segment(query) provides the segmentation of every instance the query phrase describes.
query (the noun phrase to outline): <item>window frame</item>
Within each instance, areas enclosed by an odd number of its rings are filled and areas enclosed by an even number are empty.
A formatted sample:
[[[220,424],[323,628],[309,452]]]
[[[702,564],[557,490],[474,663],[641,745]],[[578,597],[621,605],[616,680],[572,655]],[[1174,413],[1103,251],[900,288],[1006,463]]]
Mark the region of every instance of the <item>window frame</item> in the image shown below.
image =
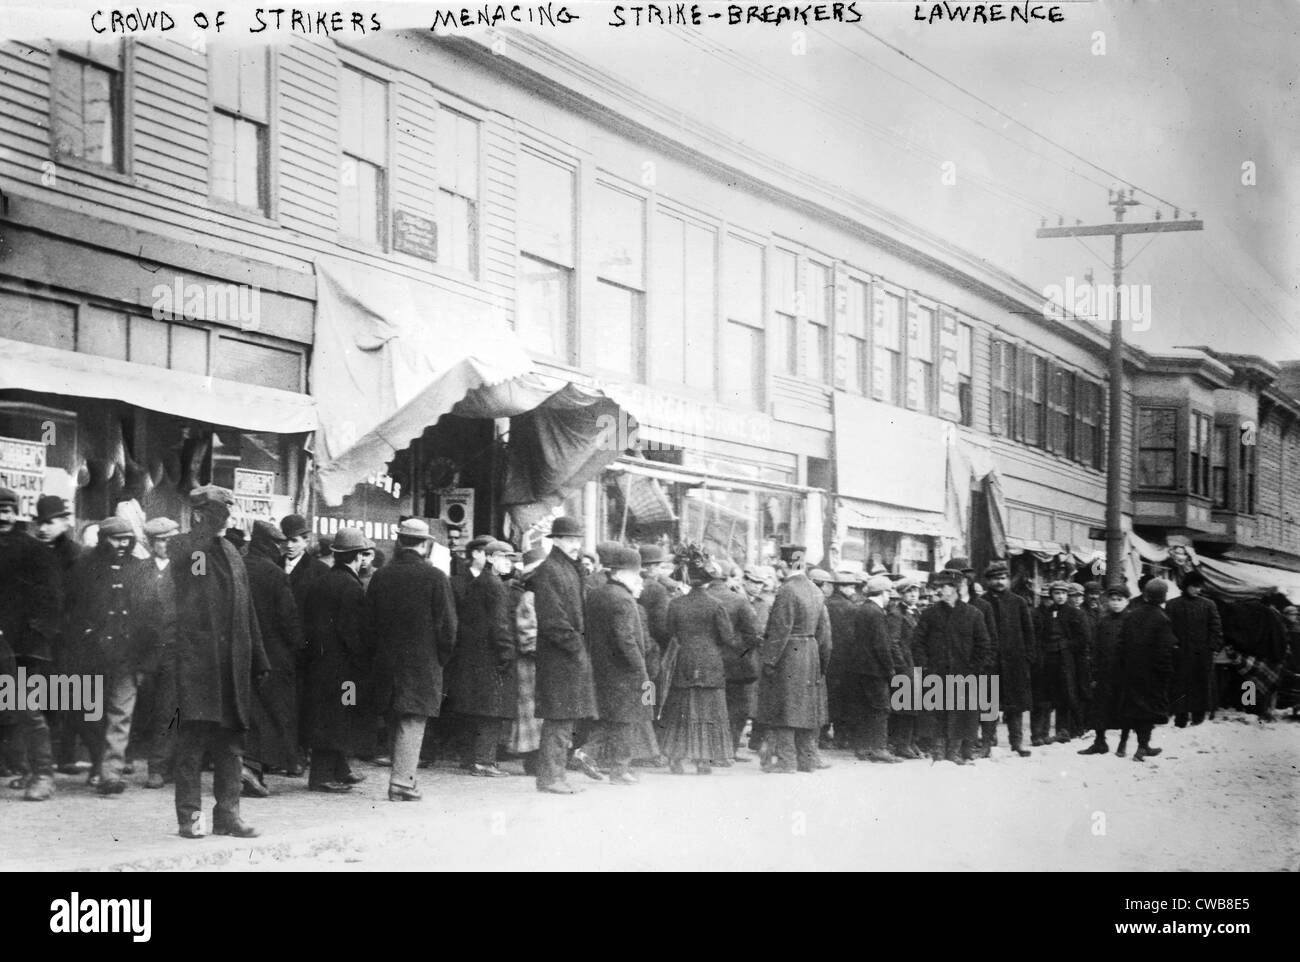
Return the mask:
[[[444,188],[441,164],[436,164],[437,174],[434,190],[434,220],[438,233],[437,249],[438,258],[434,263],[438,270],[449,275],[481,282],[483,278],[484,202],[484,182],[487,174],[485,136],[487,118],[483,111],[472,105],[436,90],[438,120],[434,138],[439,136],[443,114],[452,112],[477,124],[477,155],[474,162],[477,192],[477,197],[473,198],[473,216],[470,228],[472,236],[471,267],[469,271],[442,261],[443,241],[439,207],[444,192],[457,196],[466,196]]]
[[[874,400],[897,407],[906,407],[906,378],[908,291],[877,277],[872,282],[873,293],[870,336],[871,350],[870,396]],[[896,348],[885,347],[879,340],[874,294],[877,290],[880,294],[881,318],[886,316],[885,306],[892,296],[899,304]],[[876,359],[878,350],[891,355],[891,383],[894,389],[893,398],[885,397],[876,377]]]
[[[569,272],[569,307],[564,334],[565,355],[538,354],[547,362],[576,370],[579,364],[583,326],[580,320],[586,299],[583,295],[584,263],[582,214],[585,179],[591,169],[578,154],[557,149],[538,137],[521,138],[517,153],[521,161],[526,153],[540,160],[567,169],[572,177],[572,201],[569,212],[572,243],[572,264],[567,266],[545,255],[529,251],[521,245],[521,232],[516,228],[514,249],[517,261],[523,257]],[[512,328],[521,338],[519,324],[520,281],[523,272],[516,269],[515,288],[515,307],[512,317]]]
[[[941,321],[939,303],[914,291],[906,291],[904,326],[902,345],[904,381],[903,390],[904,399],[903,406],[924,415],[938,417],[938,373],[940,349],[939,345]],[[929,347],[928,358],[913,356],[912,345],[921,338],[912,336],[913,317],[919,329],[922,310],[929,314]],[[925,376],[919,388],[920,404],[914,405],[910,388],[912,364],[920,365]]]
[[[48,156],[53,163],[92,173],[125,183],[134,184],[134,154],[135,46],[131,37],[114,41],[50,42],[47,118],[48,128]],[[57,61],[60,57],[109,71],[116,75],[115,110],[119,133],[117,139],[115,164],[110,166],[74,155],[58,153],[56,145],[56,103],[54,75]],[[116,44],[117,52],[113,62],[101,52],[91,51],[91,45]]]
[[[1185,407],[1153,400],[1149,402],[1135,401],[1134,448],[1134,488],[1144,491],[1177,492],[1183,490],[1180,463],[1185,454],[1184,445],[1180,436],[1180,426],[1185,418]],[[1172,425],[1172,435],[1168,445],[1154,446],[1143,444],[1142,418],[1149,412],[1161,412],[1169,415]],[[1169,483],[1164,485],[1143,483],[1142,462],[1143,452],[1168,452],[1172,476]]]
[[[203,51],[206,102],[205,129],[207,148],[206,181],[206,197],[209,208],[240,218],[270,224],[279,223],[278,136],[278,104],[276,94],[278,86],[279,53],[274,44],[261,49],[266,57],[266,88],[267,100],[265,120],[260,120],[216,104],[211,79],[211,58],[210,47]],[[264,206],[252,209],[214,194],[213,162],[215,142],[213,118],[218,113],[264,127],[265,135],[259,158],[260,177],[259,191],[265,191]]]
[[[736,407],[724,383],[721,355],[726,349],[729,325],[746,327],[758,332],[761,354],[756,372],[760,377],[754,386],[754,406],[744,405],[740,409],[766,412],[770,395],[769,381],[772,363],[771,334],[769,319],[770,294],[768,287],[771,272],[768,263],[769,239],[746,230],[733,223],[728,222],[723,224],[720,234],[721,255],[719,265],[719,349],[717,383],[719,400],[725,405]],[[731,264],[728,255],[732,242],[754,248],[757,254],[760,274],[758,285],[758,315],[752,321],[733,318],[728,298]]]
[[[388,254],[393,251],[392,235],[395,204],[395,178],[393,172],[396,154],[396,124],[392,121],[396,115],[398,85],[401,79],[400,73],[387,65],[358,54],[354,51],[340,49],[335,81],[335,92],[339,109],[335,142],[336,240],[339,245],[355,250]],[[345,150],[343,140],[343,100],[342,91],[344,71],[349,69],[384,84],[384,101],[386,114],[383,175],[376,192],[380,202],[376,242],[345,233],[342,222],[342,172],[344,160],[355,156]],[[367,158],[355,158],[373,166],[378,166]]]
[[[650,271],[649,247],[651,227],[652,193],[637,188],[598,170],[591,183],[593,210],[598,204],[598,193],[602,188],[617,192],[637,201],[641,206],[641,274],[639,287],[624,278],[614,278],[602,273],[600,264],[599,237],[594,221],[588,228],[592,251],[589,283],[584,303],[595,304],[601,284],[632,295],[633,313],[631,324],[630,362],[626,371],[602,367],[588,357],[586,334],[589,329],[599,336],[595,326],[583,323],[586,318],[579,318],[577,354],[580,362],[586,367],[619,378],[630,378],[639,383],[646,383],[649,355],[647,344],[649,325]],[[575,205],[582,184],[575,180]],[[575,247],[574,258],[576,263],[580,255]]]
[[[645,384],[673,393],[716,402],[721,388],[721,374],[719,353],[723,319],[723,243],[726,233],[731,229],[726,221],[652,191],[647,206],[647,238],[646,261],[647,302],[645,312],[646,348],[645,355]],[[687,363],[685,336],[690,321],[685,312],[686,289],[684,282],[681,294],[683,299],[682,314],[683,331],[682,376],[680,380],[663,376],[653,365],[648,343],[653,336],[658,307],[654,282],[656,275],[655,257],[660,215],[682,221],[682,253],[684,270],[686,257],[686,231],[691,227],[712,233],[712,262],[713,274],[711,344],[712,351],[711,384],[706,390],[686,380]]]

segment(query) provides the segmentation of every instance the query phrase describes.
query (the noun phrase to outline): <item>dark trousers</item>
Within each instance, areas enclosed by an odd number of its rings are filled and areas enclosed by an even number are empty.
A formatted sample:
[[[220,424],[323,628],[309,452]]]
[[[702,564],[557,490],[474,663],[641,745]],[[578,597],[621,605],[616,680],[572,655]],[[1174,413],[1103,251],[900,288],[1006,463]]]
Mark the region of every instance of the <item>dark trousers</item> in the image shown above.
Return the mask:
[[[815,771],[818,757],[818,730],[771,726],[766,729],[766,735],[773,757],[773,766],[783,770]]]
[[[1150,740],[1154,726],[1150,723],[1144,723],[1132,726],[1138,741],[1139,748],[1145,748],[1149,747]]]
[[[726,681],[726,697],[729,722],[733,745],[733,751],[739,748],[742,735],[746,724],[753,712],[753,696],[757,682],[744,682]]]
[[[1024,713],[1020,708],[1004,711],[1004,717],[1007,726],[1009,743],[1013,750],[1022,747],[1024,734],[1023,735]]]
[[[934,713],[938,729],[936,741],[943,743],[939,747],[944,747],[949,754],[963,749],[973,747],[979,737],[979,726],[978,711],[957,711],[953,710]]]
[[[325,783],[337,782],[352,774],[351,770],[344,752],[334,749],[312,748],[308,779],[309,785],[319,785]]]
[[[888,739],[891,748],[899,750],[914,746],[915,740],[915,716],[911,714],[891,713],[888,718]]]
[[[36,708],[29,706],[19,713],[13,746],[15,766],[34,776],[53,776],[54,767],[50,729],[44,712]],[[20,667],[25,667],[29,682],[36,676],[48,677],[50,663],[42,659],[20,657],[16,660]],[[82,717],[82,713],[78,712],[77,717]]]
[[[980,721],[980,743],[983,748],[989,748],[996,747],[997,743],[997,729],[998,721],[995,719],[991,721]]]
[[[467,737],[464,747],[464,764],[468,766],[474,764],[487,766],[496,765],[498,747],[505,734],[502,727],[509,723],[501,719],[476,716],[466,716],[464,720]]]
[[[146,689],[149,693],[150,710],[147,716],[147,723],[149,727],[149,747],[148,764],[150,773],[168,777],[172,774],[178,739],[178,697],[174,663],[169,653],[164,653],[159,667],[146,678]]]
[[[1034,739],[1048,740],[1052,709],[1056,710],[1055,728],[1057,736],[1069,735],[1076,722],[1070,707],[1072,700],[1063,674],[1063,652],[1044,652],[1042,662],[1035,671],[1042,673],[1040,684],[1036,686],[1037,699],[1031,710],[1031,732]]]
[[[215,826],[238,820],[240,812],[241,774],[244,736],[215,722],[189,722],[181,723],[177,740],[175,763],[175,805],[178,822],[182,827],[197,824],[201,819],[201,773],[204,754],[210,754],[214,768],[213,790],[215,801],[212,821]]]
[[[569,750],[573,745],[574,733],[578,723],[575,719],[544,719],[542,725],[537,771],[537,786],[544,787],[564,780]]]
[[[633,752],[632,743],[632,724],[602,720],[599,724],[604,745],[603,753],[611,774],[617,776],[628,773],[631,766]]]

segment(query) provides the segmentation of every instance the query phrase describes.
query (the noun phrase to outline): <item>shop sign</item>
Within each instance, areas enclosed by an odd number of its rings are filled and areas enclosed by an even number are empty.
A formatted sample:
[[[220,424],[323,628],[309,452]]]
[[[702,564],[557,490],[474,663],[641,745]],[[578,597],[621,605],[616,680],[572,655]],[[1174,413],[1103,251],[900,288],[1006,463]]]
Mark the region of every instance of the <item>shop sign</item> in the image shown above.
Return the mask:
[[[243,518],[245,528],[250,531],[254,522],[261,519],[275,524],[276,518],[273,500],[275,496],[275,473],[241,468],[235,468],[234,473],[234,496]]]
[[[45,444],[0,436],[0,486],[7,487],[18,493],[18,516],[29,519],[35,516],[36,502],[44,492],[46,464],[46,449]]]
[[[756,446],[769,446],[772,440],[770,419],[760,413],[735,410],[630,384],[609,384],[606,392],[640,424],[655,429],[657,442],[661,445],[671,442],[674,447],[698,448],[700,439],[724,440]]]

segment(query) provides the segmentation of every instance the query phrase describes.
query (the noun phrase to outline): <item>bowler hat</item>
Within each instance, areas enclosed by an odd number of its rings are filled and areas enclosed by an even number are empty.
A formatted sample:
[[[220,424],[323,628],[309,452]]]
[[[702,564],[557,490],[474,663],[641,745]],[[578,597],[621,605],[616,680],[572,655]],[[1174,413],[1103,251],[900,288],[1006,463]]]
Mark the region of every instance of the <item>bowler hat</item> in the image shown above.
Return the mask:
[[[304,518],[295,514],[291,514],[281,519],[280,528],[286,539],[292,539],[297,537],[304,536],[309,533],[309,526]]]
[[[578,521],[567,516],[562,516],[553,521],[550,534],[551,538],[568,537],[582,538],[584,534],[582,526]]]
[[[932,574],[929,580],[931,585],[936,586],[941,586],[945,585],[958,586],[965,580],[960,570],[946,568]]]
[[[171,537],[179,532],[179,524],[168,517],[159,517],[147,520],[142,529],[146,537],[152,539],[159,539]]]
[[[975,569],[971,565],[970,561],[965,558],[954,558],[945,563],[945,570],[949,570],[958,571],[964,574],[973,574]]]
[[[1143,597],[1149,602],[1156,604],[1164,603],[1167,599],[1169,586],[1166,580],[1159,578],[1153,578],[1146,583],[1143,589]]]
[[[642,566],[657,565],[667,560],[663,547],[657,544],[644,544],[637,547]]]
[[[62,517],[67,517],[71,515],[71,511],[63,498],[53,495],[43,495],[36,502],[36,516],[35,520],[39,523]]]
[[[332,546],[332,553],[344,553],[352,551],[360,551],[374,548],[374,544],[368,539],[360,529],[353,527],[343,527],[334,535]]]
[[[16,509],[19,505],[19,501],[17,493],[13,489],[6,487],[0,487],[0,506],[9,505]]]
[[[220,504],[229,508],[235,505],[234,495],[229,489],[213,484],[207,484],[194,488],[189,495],[191,505],[197,507],[212,504]]]

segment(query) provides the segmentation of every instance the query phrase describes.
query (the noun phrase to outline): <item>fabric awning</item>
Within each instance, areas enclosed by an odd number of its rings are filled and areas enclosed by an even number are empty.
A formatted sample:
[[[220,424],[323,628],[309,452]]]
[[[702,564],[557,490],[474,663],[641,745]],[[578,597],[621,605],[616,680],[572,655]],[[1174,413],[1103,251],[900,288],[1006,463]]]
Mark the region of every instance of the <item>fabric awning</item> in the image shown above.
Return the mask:
[[[886,504],[844,497],[839,497],[838,508],[841,519],[847,526],[879,531],[892,531],[921,537],[953,537],[953,529],[944,514],[899,507]]]
[[[1021,538],[1008,535],[1006,541],[1008,553],[1012,554],[1031,553],[1039,560],[1046,562],[1068,553],[1066,546],[1060,543],[1043,540]]]
[[[532,361],[500,311],[472,297],[348,261],[323,257],[316,259],[318,286],[315,342],[310,377],[311,392],[318,402],[320,422],[315,454],[318,488],[327,505],[338,506],[356,484],[375,472],[463,400],[476,417],[514,416],[537,405],[540,392],[529,384],[511,383],[533,371]]]
[[[1292,603],[1300,604],[1300,573],[1283,569],[1222,559],[1213,559],[1202,556],[1198,559],[1198,569],[1205,576],[1209,592],[1231,601],[1257,599],[1270,590],[1281,591]]]
[[[112,399],[150,410],[207,423],[252,431],[291,434],[315,431],[318,426],[317,402],[307,395],[131,362],[0,338],[0,389],[15,389],[77,397]]]

